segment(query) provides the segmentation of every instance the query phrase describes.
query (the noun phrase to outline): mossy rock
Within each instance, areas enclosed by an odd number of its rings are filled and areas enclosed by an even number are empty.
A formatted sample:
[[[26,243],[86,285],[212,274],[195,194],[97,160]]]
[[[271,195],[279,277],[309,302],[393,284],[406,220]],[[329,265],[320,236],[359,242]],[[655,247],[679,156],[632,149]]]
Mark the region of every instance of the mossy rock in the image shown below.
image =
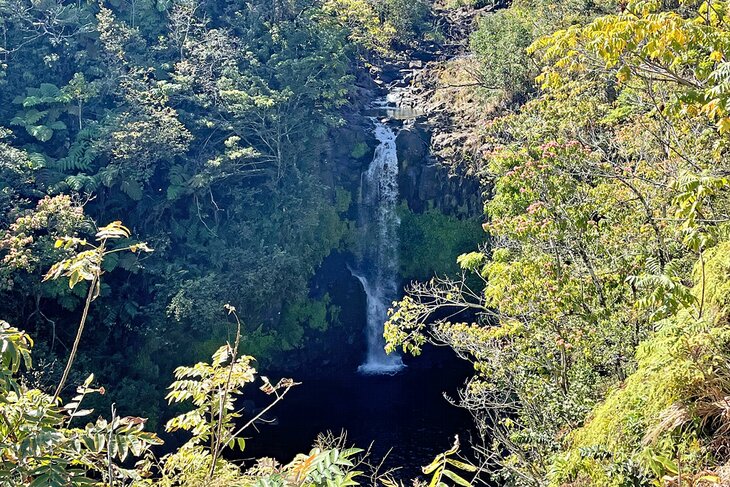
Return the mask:
[[[356,159],[361,159],[365,156],[370,152],[368,145],[364,142],[357,142],[350,153],[350,156]]]

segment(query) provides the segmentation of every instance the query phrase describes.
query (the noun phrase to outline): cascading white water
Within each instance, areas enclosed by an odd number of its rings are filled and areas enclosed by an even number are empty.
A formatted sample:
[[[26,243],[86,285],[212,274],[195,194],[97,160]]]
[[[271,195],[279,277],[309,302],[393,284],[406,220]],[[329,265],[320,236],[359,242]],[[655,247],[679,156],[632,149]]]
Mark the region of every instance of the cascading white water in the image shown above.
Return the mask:
[[[361,215],[367,243],[364,247],[362,264],[358,270],[353,272],[363,286],[367,299],[367,353],[366,360],[358,369],[361,373],[372,374],[394,374],[404,367],[401,357],[395,353],[388,355],[384,350],[383,325],[387,318],[387,311],[391,304],[398,296],[398,230],[400,222],[397,214],[398,190],[398,164],[394,131],[382,122],[375,120],[374,134],[379,143],[375,151],[374,158],[363,177]]]

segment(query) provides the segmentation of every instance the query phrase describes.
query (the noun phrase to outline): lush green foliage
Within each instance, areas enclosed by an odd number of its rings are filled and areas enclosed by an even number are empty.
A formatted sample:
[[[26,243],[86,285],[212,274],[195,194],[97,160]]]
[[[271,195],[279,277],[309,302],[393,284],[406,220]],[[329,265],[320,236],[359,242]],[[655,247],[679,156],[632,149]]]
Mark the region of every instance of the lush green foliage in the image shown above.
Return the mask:
[[[72,427],[73,420],[90,415],[94,411],[80,407],[87,393],[104,393],[103,389],[92,389],[93,375],[86,379],[70,402],[60,407],[52,396],[17,382],[17,375],[21,367],[31,368],[30,350],[33,343],[28,336],[5,322],[0,322],[0,347],[3,382],[0,387],[0,435],[2,435],[0,465],[0,486],[62,486],[93,485],[96,478],[103,478],[109,485],[115,479],[126,480],[140,478],[136,472],[123,467],[123,463],[129,456],[141,456],[150,446],[162,443],[155,434],[143,431],[145,420],[137,417],[117,417],[113,408],[111,421],[100,418],[81,427]]]
[[[214,355],[212,363],[179,368],[169,396],[170,402],[193,401],[195,408],[172,419],[168,424],[168,430],[185,429],[192,433],[190,440],[178,450],[158,460],[150,451],[150,446],[162,444],[157,436],[143,430],[146,420],[138,417],[119,417],[112,406],[110,422],[101,418],[82,427],[73,427],[72,423],[93,413],[92,409],[83,409],[81,405],[87,395],[105,392],[103,388],[92,388],[93,374],[86,379],[70,402],[60,406],[55,399],[39,390],[26,387],[16,380],[21,367],[30,370],[32,341],[26,334],[0,321],[0,363],[3,380],[0,389],[0,427],[2,454],[0,458],[0,486],[70,486],[93,485],[174,486],[218,485],[344,487],[358,485],[355,478],[361,475],[351,460],[361,449],[315,448],[308,454],[298,455],[290,464],[281,465],[270,459],[263,459],[246,472],[215,454],[218,448],[237,446],[242,449],[245,443],[240,435],[258,416],[236,430],[231,420],[240,416],[234,405],[243,385],[254,381],[256,371],[250,367],[251,357],[237,357],[231,344],[224,346]],[[274,386],[264,376],[262,389],[277,398],[272,405],[279,401],[295,383],[285,378]],[[128,458],[145,456],[131,469],[124,466]]]
[[[239,354],[242,349],[261,357],[261,363],[296,369],[307,361],[324,362],[312,349],[352,356],[345,346],[320,346],[325,332],[338,328],[338,336],[349,336],[329,295],[310,292],[310,280],[327,255],[353,242],[352,174],[340,174],[350,161],[332,160],[344,114],[364,101],[355,76],[430,33],[430,6],[427,2],[395,0],[261,0],[201,2],[193,0],[82,2],[0,1],[0,315],[34,334],[38,367],[31,368],[31,341],[27,333],[0,321],[0,484],[11,486],[87,485],[182,486],[347,486],[359,484],[361,452],[329,437],[320,439],[313,450],[284,465],[263,457],[248,470],[226,459],[226,452],[246,447],[242,434],[262,418],[243,409],[240,396],[256,380],[275,405],[296,383],[287,378],[274,383],[256,374],[253,357]],[[144,426],[158,430],[162,419],[175,438],[188,438],[184,445],[159,457],[149,448],[162,442]],[[241,313],[234,324],[221,311],[226,302],[238,302]],[[112,416],[80,425],[94,411],[108,411]],[[371,149],[364,142],[352,148],[352,157],[361,158]],[[131,240],[132,232],[150,244]],[[114,222],[97,229],[96,221]],[[123,416],[117,410],[146,416]]]
[[[357,485],[362,475],[356,450],[325,440],[287,465],[263,458],[247,471],[225,458],[225,450],[245,448],[242,433],[260,417],[246,417],[237,400],[257,378],[250,352],[271,361],[315,343],[317,335],[341,325],[329,294],[311,294],[307,283],[325,257],[352,239],[350,187],[329,172],[330,137],[343,122],[341,113],[353,94],[354,66],[375,62],[391,48],[425,36],[430,12],[423,2],[347,0],[199,3],[193,0],[99,4],[27,2],[0,3],[1,52],[0,79],[0,312],[12,322],[23,323],[47,346],[46,364],[62,356],[58,343],[71,345],[65,370],[49,365],[45,374],[29,375],[31,340],[25,332],[0,321],[0,482],[9,485],[216,485],[305,486]],[[487,241],[478,246],[467,225],[435,212],[401,213],[402,273],[408,277],[441,276],[411,285],[386,324],[387,347],[417,354],[428,341],[448,345],[474,366],[474,375],[459,396],[481,432],[477,468],[456,458],[458,443],[423,469],[434,485],[468,485],[484,471],[504,486],[703,486],[730,484],[730,335],[728,330],[730,263],[730,166],[730,85],[728,5],[721,2],[610,2],[521,0],[481,19],[471,39],[475,83],[490,93],[491,120],[470,134],[480,149],[466,158],[493,194],[485,206]],[[160,440],[143,429],[145,419],[116,415],[78,427],[80,419],[111,400],[71,367],[96,368],[102,383],[118,383],[119,407],[159,418],[163,385],[177,366],[167,397],[177,415],[167,422],[168,431],[188,435],[184,446],[157,459],[149,449]],[[276,404],[297,383],[260,377],[261,388]],[[129,241],[131,231],[117,222],[96,230],[94,223],[122,217],[150,246]],[[219,310],[235,298],[243,312],[234,325]],[[458,278],[446,259],[473,246],[456,261],[467,277]],[[66,383],[81,383],[71,401],[63,402]],[[352,158],[367,154],[367,147],[354,145]],[[96,344],[92,354],[84,354],[83,339]],[[129,456],[142,458],[130,469]]]
[[[242,434],[262,417],[243,410],[241,396],[256,381],[276,405],[295,384],[290,378],[273,383],[255,374],[254,359],[239,350],[261,356],[261,361],[292,369],[323,358],[302,352],[336,326],[340,337],[349,335],[329,294],[310,293],[310,280],[326,256],[353,241],[352,176],[339,173],[351,161],[331,160],[346,113],[363,100],[354,80],[374,64],[430,35],[430,2],[406,0],[258,0],[206,2],[183,0],[84,2],[0,1],[0,315],[34,334],[38,367],[31,367],[31,340],[26,332],[0,321],[0,484],[11,486],[131,485],[136,486],[351,486],[360,482],[362,452],[332,439],[321,439],[313,450],[284,465],[262,458],[249,470],[227,459],[225,453],[246,447]],[[471,243],[460,238],[464,227],[436,213],[408,220],[427,236],[454,232],[443,243],[458,252]],[[448,479],[462,485],[468,482],[458,474],[475,468],[454,458],[456,449],[439,456],[435,468],[426,468],[440,486]],[[150,448],[162,442],[144,426],[157,430],[164,419],[167,432],[187,440],[182,447],[160,456]],[[221,311],[226,302],[238,302],[242,314],[232,323]],[[362,159],[371,149],[364,142],[352,147],[352,157]],[[436,249],[419,249],[406,259],[431,258]],[[353,354],[346,347],[327,346],[327,353]],[[109,419],[86,420],[96,411],[108,411]],[[440,270],[441,258],[417,275]]]
[[[525,21],[518,16],[515,10],[510,9],[498,11],[493,15],[486,16],[480,19],[479,27],[471,38],[471,48],[478,58],[479,71],[477,77],[480,85],[492,91],[502,92],[514,97],[519,97],[529,90],[533,78],[529,59],[526,50],[532,42],[531,33]]]
[[[386,329],[389,347],[419,353],[426,340],[446,343],[474,364],[476,374],[462,394],[462,403],[473,413],[488,446],[481,449],[483,466],[505,485],[625,486],[632,485],[714,485],[728,482],[727,427],[723,405],[730,392],[727,378],[727,227],[729,208],[727,170],[728,130],[725,95],[728,35],[725,6],[709,3],[630,2],[617,9],[607,4],[521,2],[485,21],[472,40],[482,64],[481,76],[506,92],[520,87],[500,82],[512,61],[528,54],[539,69],[537,92],[519,108],[496,115],[480,133],[483,157],[473,167],[494,190],[486,209],[491,247],[460,256],[459,264],[481,282],[479,288],[446,278],[415,285],[394,310]],[[537,40],[524,52],[525,25]],[[488,50],[495,44],[502,50],[498,55]]]
[[[434,275],[445,276],[449,275],[454,276],[460,273],[459,266],[453,261],[453,256],[461,254],[477,245],[482,235],[478,222],[474,219],[459,219],[445,215],[437,210],[430,210],[420,214],[414,213],[403,206],[399,212],[401,221],[399,229],[400,237],[400,253],[401,275],[408,279],[426,279]]]
[[[471,487],[471,482],[465,479],[462,475],[475,472],[477,467],[454,458],[459,450],[459,438],[458,435],[452,448],[436,456],[430,464],[422,468],[423,473],[432,476],[430,485],[438,487],[443,487],[449,485],[445,482],[450,481],[457,485],[464,487]]]
[[[235,299],[250,330],[243,338],[245,348],[270,363],[314,340],[337,321],[336,310],[305,315],[319,319],[311,327],[295,308],[310,308],[309,281],[324,257],[346,243],[351,188],[332,175],[331,145],[341,124],[343,107],[353,101],[355,68],[389,54],[394,44],[412,42],[426,30],[429,9],[419,2],[340,0],[201,2],[190,0],[97,3],[63,2],[58,4],[23,1],[0,3],[0,209],[0,314],[13,323],[23,323],[48,350],[46,382],[52,385],[62,349],[74,341],[76,316],[87,298],[87,285],[65,287],[57,281],[39,279],[55,261],[70,257],[71,247],[53,247],[58,237],[71,237],[75,243],[92,242],[94,222],[121,219],[156,250],[150,255],[114,253],[104,258],[104,282],[99,284],[84,336],[95,344],[93,351],[82,346],[78,363],[95,370],[101,383],[124,383],[97,401],[116,401],[122,410],[145,411],[154,424],[160,418],[167,377],[182,359],[193,362],[210,355],[229,331],[217,310]]]
[[[362,451],[355,449],[315,449],[308,455],[300,455],[285,467],[265,458],[248,472],[222,458],[223,449],[236,447],[243,451],[246,443],[241,434],[287,394],[296,383],[289,379],[282,379],[274,386],[263,376],[261,390],[275,398],[269,406],[240,426],[235,421],[244,412],[235,405],[245,385],[254,381],[256,372],[251,366],[254,357],[239,355],[242,326],[234,307],[226,305],[229,315],[233,315],[237,324],[234,342],[219,348],[213,355],[211,364],[199,363],[191,367],[178,367],[167,398],[171,403],[192,402],[193,408],[171,419],[166,428],[168,432],[184,430],[192,435],[183,446],[157,460],[149,447],[163,443],[156,435],[143,431],[147,419],[117,416],[115,404],[111,406],[111,420],[98,419],[82,428],[72,427],[72,421],[93,414],[93,409],[83,409],[81,404],[89,393],[105,393],[104,388],[92,388],[93,373],[76,390],[77,394],[64,405],[59,398],[75,356],[91,302],[98,296],[103,265],[108,257],[124,251],[152,251],[144,244],[134,243],[124,247],[108,248],[110,241],[130,238],[131,232],[118,221],[99,229],[96,235],[97,244],[70,237],[59,238],[54,247],[68,249],[89,247],[54,265],[46,276],[47,281],[66,277],[70,288],[88,280],[88,295],[75,342],[66,369],[53,397],[18,380],[22,371],[32,370],[31,353],[32,341],[27,334],[0,321],[0,431],[0,483],[4,486],[31,486],[130,485],[139,486],[284,485],[342,487],[359,485],[354,479],[361,474],[349,458]],[[133,469],[125,468],[124,463],[129,457],[143,457]]]

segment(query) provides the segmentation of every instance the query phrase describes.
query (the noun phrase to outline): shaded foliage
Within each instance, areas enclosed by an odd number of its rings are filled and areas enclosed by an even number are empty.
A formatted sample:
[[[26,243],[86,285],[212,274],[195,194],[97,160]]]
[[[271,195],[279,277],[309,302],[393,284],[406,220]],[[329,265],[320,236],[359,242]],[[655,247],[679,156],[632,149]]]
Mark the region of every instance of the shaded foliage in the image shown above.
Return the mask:
[[[395,41],[395,26],[418,37],[427,8],[410,3],[299,1],[198,2],[194,0],[36,3],[21,0],[0,3],[0,56],[0,148],[0,314],[30,330],[49,347],[49,379],[55,375],[54,355],[73,341],[75,320],[69,312],[80,309],[86,295],[84,287],[65,289],[55,281],[40,283],[39,276],[71,250],[52,246],[61,235],[82,240],[95,232],[91,221],[121,219],[157,251],[145,258],[113,253],[104,262],[106,277],[98,292],[99,306],[91,309],[84,340],[96,343],[93,351],[82,352],[78,364],[93,365],[102,383],[125,381],[124,397],[111,393],[121,409],[143,406],[131,391],[137,386],[154,421],[159,414],[166,375],[185,357],[192,361],[208,356],[229,330],[214,311],[233,298],[239,301],[250,330],[242,340],[251,351],[272,362],[337,321],[333,313],[309,327],[309,316],[299,319],[284,311],[289,302],[308,303],[308,281],[325,256],[342,245],[348,229],[347,210],[337,203],[348,190],[328,177],[330,133],[344,123],[340,110],[352,100],[354,67],[364,59],[386,55]]]

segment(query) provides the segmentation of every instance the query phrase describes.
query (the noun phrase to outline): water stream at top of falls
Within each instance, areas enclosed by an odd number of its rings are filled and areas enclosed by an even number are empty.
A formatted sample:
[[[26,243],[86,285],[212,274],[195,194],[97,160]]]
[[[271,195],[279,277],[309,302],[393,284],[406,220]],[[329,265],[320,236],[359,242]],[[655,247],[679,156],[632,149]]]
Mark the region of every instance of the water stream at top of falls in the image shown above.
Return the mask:
[[[373,159],[367,170],[363,175],[360,215],[364,230],[365,240],[361,265],[353,273],[363,286],[367,300],[366,334],[367,342],[367,353],[365,361],[357,370],[366,374],[395,374],[404,367],[401,357],[395,353],[388,355],[384,349],[385,344],[383,336],[384,324],[387,318],[387,311],[393,301],[399,297],[398,281],[399,271],[399,242],[398,233],[400,222],[397,212],[398,196],[398,163],[396,147],[396,132],[381,121],[373,119],[375,125],[374,134],[379,143],[375,150]]]

